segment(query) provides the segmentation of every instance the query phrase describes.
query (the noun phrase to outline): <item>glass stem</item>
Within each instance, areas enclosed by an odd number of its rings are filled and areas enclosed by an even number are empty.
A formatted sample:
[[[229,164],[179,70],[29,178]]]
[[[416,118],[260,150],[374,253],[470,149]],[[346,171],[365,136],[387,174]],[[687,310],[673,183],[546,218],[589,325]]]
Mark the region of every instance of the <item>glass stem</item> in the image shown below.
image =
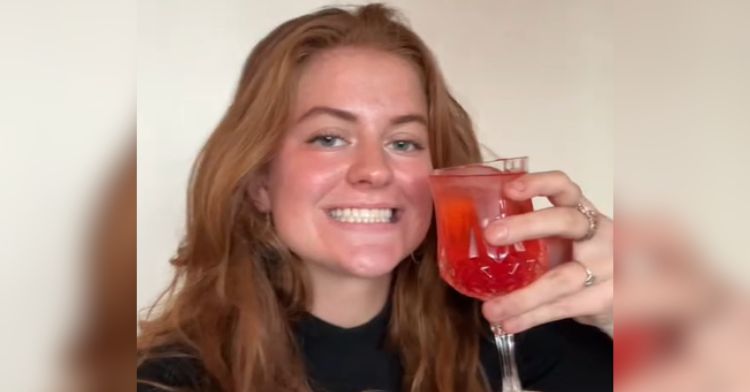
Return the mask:
[[[493,333],[495,342],[500,358],[502,366],[502,392],[523,392],[516,364],[514,352],[514,335],[505,333],[499,325],[493,325],[491,328]]]

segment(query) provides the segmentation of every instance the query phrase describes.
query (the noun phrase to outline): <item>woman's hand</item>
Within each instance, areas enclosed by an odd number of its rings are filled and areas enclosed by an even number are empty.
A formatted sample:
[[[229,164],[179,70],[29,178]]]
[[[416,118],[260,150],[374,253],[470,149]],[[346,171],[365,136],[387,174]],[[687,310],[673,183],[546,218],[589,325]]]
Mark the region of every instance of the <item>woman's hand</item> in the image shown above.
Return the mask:
[[[580,322],[605,328],[612,324],[613,282],[613,224],[611,219],[600,214],[596,217],[597,225],[593,237],[584,240],[590,230],[590,221],[576,206],[581,203],[590,209],[595,209],[584,197],[579,187],[564,173],[556,171],[527,174],[507,184],[504,189],[505,196],[512,200],[526,200],[536,197],[547,197],[554,207],[508,217],[490,223],[485,230],[485,238],[491,244],[498,246],[534,239],[545,239],[548,245],[550,270],[528,286],[503,296],[485,302],[482,309],[485,318],[492,324],[499,324],[505,332],[516,333],[544,323],[566,318],[574,318]],[[586,267],[594,274],[594,283],[588,287],[584,285],[587,277]]]

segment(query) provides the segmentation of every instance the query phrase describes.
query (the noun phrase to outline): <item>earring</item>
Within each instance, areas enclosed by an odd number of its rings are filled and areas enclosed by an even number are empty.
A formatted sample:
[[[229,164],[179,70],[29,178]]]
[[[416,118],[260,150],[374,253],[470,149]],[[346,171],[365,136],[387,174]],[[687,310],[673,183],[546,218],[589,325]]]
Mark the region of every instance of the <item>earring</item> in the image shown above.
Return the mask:
[[[413,252],[411,254],[410,252],[410,257],[412,262],[415,264],[419,264],[419,260],[416,259]]]

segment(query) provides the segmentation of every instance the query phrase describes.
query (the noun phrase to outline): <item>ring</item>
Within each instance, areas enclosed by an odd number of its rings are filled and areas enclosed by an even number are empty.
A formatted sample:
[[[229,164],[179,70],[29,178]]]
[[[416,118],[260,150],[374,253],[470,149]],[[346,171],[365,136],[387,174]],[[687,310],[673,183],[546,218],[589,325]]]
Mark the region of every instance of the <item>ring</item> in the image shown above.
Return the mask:
[[[593,209],[579,202],[576,206],[577,211],[584,215],[588,222],[588,228],[586,234],[582,237],[575,241],[583,241],[591,239],[596,233],[598,225],[598,213]]]
[[[584,268],[586,275],[585,279],[583,283],[584,288],[592,286],[595,282],[596,278],[592,271],[582,262],[578,260],[572,260]]]

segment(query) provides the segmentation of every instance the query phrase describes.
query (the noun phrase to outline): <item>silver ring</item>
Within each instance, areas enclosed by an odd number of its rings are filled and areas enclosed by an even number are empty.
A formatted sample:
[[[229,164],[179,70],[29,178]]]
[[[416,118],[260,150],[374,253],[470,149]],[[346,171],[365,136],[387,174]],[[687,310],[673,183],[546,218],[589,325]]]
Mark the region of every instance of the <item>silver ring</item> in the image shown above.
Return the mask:
[[[588,223],[588,227],[587,231],[584,236],[575,241],[585,241],[591,239],[596,233],[598,226],[598,213],[593,209],[579,202],[576,206],[576,210],[580,212],[587,219]]]
[[[596,281],[596,278],[592,271],[582,262],[578,260],[572,260],[584,268],[586,275],[585,279],[583,283],[584,288],[592,286]]]

